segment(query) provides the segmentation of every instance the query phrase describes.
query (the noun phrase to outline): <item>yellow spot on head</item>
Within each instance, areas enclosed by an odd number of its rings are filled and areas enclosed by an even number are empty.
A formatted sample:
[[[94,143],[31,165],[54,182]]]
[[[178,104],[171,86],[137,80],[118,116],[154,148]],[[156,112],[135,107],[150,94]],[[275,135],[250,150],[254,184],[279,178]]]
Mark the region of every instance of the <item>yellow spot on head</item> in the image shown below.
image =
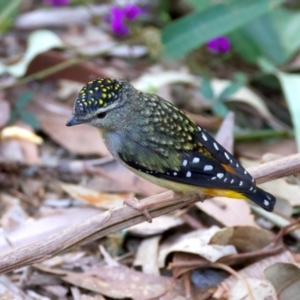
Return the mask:
[[[102,94],[102,96],[104,99],[107,98],[107,94],[103,93],[105,94]]]
[[[103,92],[107,92],[107,89],[105,88],[102,89]]]
[[[101,104],[102,106],[104,102],[101,98],[99,101],[100,106]]]
[[[96,92],[99,88],[100,87],[95,87]]]
[[[108,81],[106,82],[111,83],[111,80],[109,79],[106,80]]]
[[[92,94],[93,94],[93,90],[89,90],[89,93]]]
[[[82,103],[84,104],[82,105],[87,106],[87,103],[85,102]]]

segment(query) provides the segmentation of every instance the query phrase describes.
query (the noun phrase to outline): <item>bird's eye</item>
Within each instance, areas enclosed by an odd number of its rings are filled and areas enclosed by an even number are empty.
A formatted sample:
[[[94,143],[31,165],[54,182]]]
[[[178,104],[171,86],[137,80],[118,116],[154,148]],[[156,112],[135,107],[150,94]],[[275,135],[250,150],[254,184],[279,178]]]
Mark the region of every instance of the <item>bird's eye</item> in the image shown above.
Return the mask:
[[[102,113],[98,113],[97,116],[98,119],[102,119],[105,118],[106,114],[106,112],[100,112]]]

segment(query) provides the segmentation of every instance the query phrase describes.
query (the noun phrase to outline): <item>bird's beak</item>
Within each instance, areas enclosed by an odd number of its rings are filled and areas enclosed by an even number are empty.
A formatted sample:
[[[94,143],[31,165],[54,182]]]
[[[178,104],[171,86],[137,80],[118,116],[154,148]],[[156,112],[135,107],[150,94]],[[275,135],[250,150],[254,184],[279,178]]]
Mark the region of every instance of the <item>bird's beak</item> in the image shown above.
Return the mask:
[[[66,126],[72,126],[84,123],[84,121],[80,120],[75,116],[72,116],[70,120],[66,123]]]

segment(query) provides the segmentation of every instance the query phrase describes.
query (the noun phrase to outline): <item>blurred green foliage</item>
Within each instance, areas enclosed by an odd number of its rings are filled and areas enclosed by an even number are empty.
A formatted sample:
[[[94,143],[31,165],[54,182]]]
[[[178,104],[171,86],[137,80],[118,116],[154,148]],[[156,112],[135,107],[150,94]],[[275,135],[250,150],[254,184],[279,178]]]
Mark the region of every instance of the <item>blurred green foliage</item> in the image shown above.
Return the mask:
[[[164,47],[164,53],[167,58],[172,58],[181,56],[186,54],[190,51],[204,44],[215,37],[231,33],[238,29],[242,30],[244,26],[255,20],[255,25],[258,18],[263,17],[270,18],[269,14],[278,6],[283,3],[283,0],[228,0],[221,4],[215,4],[215,1],[202,0],[198,1],[193,0],[189,2],[194,6],[195,10],[191,13],[168,24],[162,31],[162,40]],[[235,45],[239,42],[243,45],[247,37],[240,34],[241,39],[236,37]],[[253,34],[259,42],[260,32],[255,30]],[[270,52],[275,50],[269,49]]]
[[[213,38],[226,35],[230,41],[234,52],[238,54],[247,62],[257,66],[262,70],[263,74],[272,74],[277,78],[287,102],[293,122],[298,147],[300,151],[300,103],[299,99],[300,91],[300,74],[289,74],[279,71],[278,67],[288,62],[300,49],[300,13],[299,8],[291,9],[284,0],[227,0],[220,2],[212,0],[186,0],[195,9],[190,13],[169,23],[163,29],[161,35],[165,58],[175,58],[185,56],[191,51],[205,44]],[[209,80],[203,79],[201,90],[206,98],[212,100],[214,113],[223,117],[227,111],[223,101],[240,88],[244,84],[240,82],[233,82],[216,98]]]
[[[10,119],[10,123],[14,123],[15,121],[20,120],[28,124],[34,128],[35,129],[39,129],[40,125],[35,115],[30,112],[26,110],[26,106],[30,103],[29,102],[33,100],[33,94],[30,92],[23,92],[25,93],[21,93],[11,113]]]
[[[6,31],[10,26],[14,20],[14,19],[17,15],[19,8],[20,3],[21,5],[21,0],[13,0],[7,1],[5,0],[1,0],[0,3],[0,34]]]

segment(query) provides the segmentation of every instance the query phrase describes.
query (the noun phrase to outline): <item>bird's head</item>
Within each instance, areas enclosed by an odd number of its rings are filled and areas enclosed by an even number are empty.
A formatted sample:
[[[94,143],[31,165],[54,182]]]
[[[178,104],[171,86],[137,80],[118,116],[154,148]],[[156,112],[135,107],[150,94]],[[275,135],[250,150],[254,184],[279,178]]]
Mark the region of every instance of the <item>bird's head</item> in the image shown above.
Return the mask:
[[[122,119],[127,117],[126,103],[130,100],[130,95],[134,90],[133,86],[124,80],[114,79],[104,79],[98,79],[88,82],[80,91],[73,107],[73,115],[66,125],[68,126],[72,126],[84,123],[106,130],[118,130],[118,127],[122,127]]]

